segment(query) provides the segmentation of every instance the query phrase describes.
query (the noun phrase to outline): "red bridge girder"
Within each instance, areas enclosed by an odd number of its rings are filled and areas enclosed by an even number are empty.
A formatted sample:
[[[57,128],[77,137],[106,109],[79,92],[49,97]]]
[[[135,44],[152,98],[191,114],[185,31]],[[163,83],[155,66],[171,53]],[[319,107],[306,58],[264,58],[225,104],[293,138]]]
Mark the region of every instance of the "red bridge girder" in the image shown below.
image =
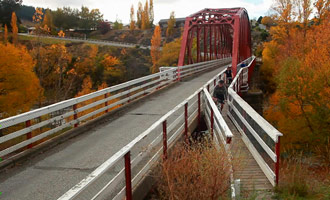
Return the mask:
[[[251,56],[251,35],[249,18],[247,11],[243,8],[234,8],[212,9],[207,8],[189,16],[186,18],[182,40],[181,48],[178,65],[179,66],[216,59],[232,56],[232,69],[234,76],[237,74],[237,64]],[[180,74],[180,66],[178,70]]]

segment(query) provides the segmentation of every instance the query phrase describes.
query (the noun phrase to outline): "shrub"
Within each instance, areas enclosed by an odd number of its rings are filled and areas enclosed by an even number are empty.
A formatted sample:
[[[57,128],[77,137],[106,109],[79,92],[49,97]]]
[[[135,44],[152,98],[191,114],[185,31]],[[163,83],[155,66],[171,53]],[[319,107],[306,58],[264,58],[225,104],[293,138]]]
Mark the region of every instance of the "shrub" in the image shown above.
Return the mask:
[[[228,196],[230,188],[230,165],[227,159],[224,149],[219,150],[212,144],[194,144],[191,148],[184,145],[180,145],[176,146],[168,157],[168,159],[161,164],[161,171],[157,187],[161,199],[178,199],[182,200],[195,199],[203,200],[216,199],[226,199]]]

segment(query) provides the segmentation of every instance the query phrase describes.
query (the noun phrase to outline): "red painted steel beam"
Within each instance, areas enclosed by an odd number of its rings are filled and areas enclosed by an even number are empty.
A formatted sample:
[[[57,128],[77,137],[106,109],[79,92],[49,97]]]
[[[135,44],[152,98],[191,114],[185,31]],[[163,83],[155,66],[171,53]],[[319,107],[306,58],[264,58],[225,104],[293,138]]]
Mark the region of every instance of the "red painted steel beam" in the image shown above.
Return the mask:
[[[186,18],[182,40],[178,66],[182,66],[186,64],[220,58],[231,56],[233,57],[232,64],[233,74],[236,75],[237,71],[237,64],[243,60],[251,56],[251,38],[249,18],[247,12],[244,8],[237,8],[215,9],[206,8]],[[191,53],[194,49],[193,44],[195,38],[197,41],[197,57]],[[180,68],[178,68],[178,73],[180,78]],[[205,54],[201,58],[201,51]]]

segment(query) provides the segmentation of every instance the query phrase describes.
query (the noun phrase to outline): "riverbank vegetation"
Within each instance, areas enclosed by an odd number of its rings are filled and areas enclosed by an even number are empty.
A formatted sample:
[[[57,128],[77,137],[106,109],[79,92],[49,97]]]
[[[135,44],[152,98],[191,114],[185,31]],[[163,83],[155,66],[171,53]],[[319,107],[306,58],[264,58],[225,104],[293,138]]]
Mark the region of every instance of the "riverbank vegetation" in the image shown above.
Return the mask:
[[[330,74],[330,5],[329,1],[319,0],[313,2],[309,0],[298,1],[286,0],[276,0],[272,8],[271,23],[267,23],[269,29],[271,40],[265,43],[262,55],[263,64],[261,68],[261,76],[265,85],[263,89],[268,98],[268,105],[264,111],[265,118],[284,134],[281,141],[282,161],[282,171],[279,188],[280,194],[286,194],[285,199],[307,198],[312,199],[328,199],[330,194],[330,179],[329,175],[330,159]]]

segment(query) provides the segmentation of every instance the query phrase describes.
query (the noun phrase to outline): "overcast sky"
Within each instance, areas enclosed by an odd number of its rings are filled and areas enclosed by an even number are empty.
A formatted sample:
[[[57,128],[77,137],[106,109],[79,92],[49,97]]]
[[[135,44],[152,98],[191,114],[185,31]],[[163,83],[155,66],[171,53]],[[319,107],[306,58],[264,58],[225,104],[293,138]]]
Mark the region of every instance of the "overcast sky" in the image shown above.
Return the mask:
[[[205,8],[219,8],[242,7],[246,8],[248,12],[251,19],[256,18],[267,13],[272,3],[272,0],[154,0],[155,22],[156,23],[161,19],[165,18],[169,18],[170,12],[174,10],[176,17],[185,17],[196,12]],[[23,0],[23,5],[31,5],[36,7],[40,7],[54,9],[58,7],[69,6],[75,8],[79,8],[83,5],[92,8],[99,8],[102,13],[104,14],[104,18],[110,21],[114,21],[117,19],[121,20],[125,24],[129,22],[130,10],[131,5],[133,4],[136,11],[139,0]],[[140,0],[144,4],[146,0]]]

